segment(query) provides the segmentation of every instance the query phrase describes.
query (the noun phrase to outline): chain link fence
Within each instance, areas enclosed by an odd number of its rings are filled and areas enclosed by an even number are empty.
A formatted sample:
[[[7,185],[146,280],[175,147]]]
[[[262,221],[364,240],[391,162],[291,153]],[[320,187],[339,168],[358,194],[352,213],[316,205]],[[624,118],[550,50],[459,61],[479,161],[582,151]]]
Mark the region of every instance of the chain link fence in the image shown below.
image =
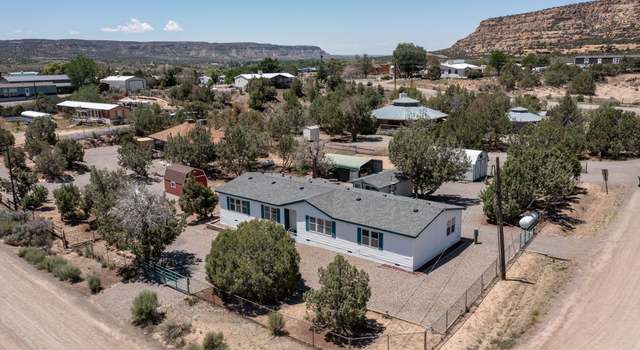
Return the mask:
[[[446,334],[459,318],[469,311],[472,306],[481,300],[484,292],[492,286],[493,282],[497,279],[499,271],[499,258],[496,258],[471,285],[458,298],[430,327],[432,331],[441,334]],[[505,259],[508,265],[535,235],[535,231],[524,231],[520,233],[518,241],[513,240],[505,246]]]

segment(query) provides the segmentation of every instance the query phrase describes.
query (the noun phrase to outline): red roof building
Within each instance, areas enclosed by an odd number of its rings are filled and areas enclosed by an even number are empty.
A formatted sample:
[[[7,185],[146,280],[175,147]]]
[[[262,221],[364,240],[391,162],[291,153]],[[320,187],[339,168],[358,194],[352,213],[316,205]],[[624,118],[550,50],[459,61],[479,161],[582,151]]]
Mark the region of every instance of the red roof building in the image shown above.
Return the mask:
[[[164,177],[164,184],[165,192],[178,196],[182,196],[182,190],[188,176],[193,176],[197,181],[207,187],[207,179],[203,170],[178,164],[167,166]]]

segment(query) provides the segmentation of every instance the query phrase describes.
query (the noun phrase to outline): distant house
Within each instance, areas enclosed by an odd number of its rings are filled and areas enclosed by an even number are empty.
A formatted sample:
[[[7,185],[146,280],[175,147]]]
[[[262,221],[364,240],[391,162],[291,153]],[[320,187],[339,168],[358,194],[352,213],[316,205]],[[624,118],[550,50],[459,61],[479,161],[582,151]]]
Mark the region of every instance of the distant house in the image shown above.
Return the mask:
[[[464,60],[450,60],[440,64],[441,78],[467,78],[470,71],[473,70],[481,70],[482,67],[466,63]]]
[[[198,77],[198,85],[203,86],[207,86],[211,83],[213,79],[209,76],[205,75],[202,75]]]
[[[245,89],[251,80],[256,79],[267,79],[277,88],[289,88],[295,77],[289,73],[259,73],[253,74],[243,74],[239,75],[234,78],[234,86],[239,89]]]
[[[380,192],[409,197],[413,195],[413,182],[401,172],[397,170],[388,170],[358,178],[350,181],[353,185],[356,188]]]
[[[332,163],[333,169],[333,174],[339,181],[346,182],[368,175],[377,173],[381,171],[383,165],[381,160],[374,159],[366,157],[326,153],[324,158]]]
[[[201,124],[197,120],[189,119],[183,123],[161,131],[155,133],[148,136],[150,138],[154,140],[154,148],[160,151],[164,151],[164,148],[166,144],[171,137],[184,136],[199,125],[202,126],[207,127],[211,134],[211,140],[216,144],[220,142],[224,137],[224,132],[218,129],[210,128],[203,124]]]
[[[601,55],[594,55],[576,56],[574,59],[574,64],[581,66],[588,66],[596,64],[611,64],[616,65],[622,63],[624,59],[636,60],[640,60],[640,55],[624,55],[606,54]]]
[[[38,95],[53,95],[70,93],[72,90],[70,79],[67,75],[48,75],[26,74],[12,74],[0,77],[0,101],[10,101],[25,100],[34,98]]]
[[[469,168],[464,177],[465,180],[474,182],[484,179],[487,175],[489,159],[487,152],[479,150],[464,149],[466,157],[470,164]]]
[[[207,179],[203,170],[178,164],[173,164],[166,168],[164,176],[164,186],[165,192],[178,196],[182,195],[183,187],[188,177],[191,176],[197,181],[207,187]]]
[[[514,126],[515,130],[519,130],[526,126],[526,125],[539,123],[543,118],[542,116],[536,113],[530,112],[526,108],[522,107],[514,107],[509,111],[508,116],[509,119]]]
[[[51,114],[33,111],[24,111],[18,116],[6,116],[2,118],[4,121],[11,122],[16,122],[28,124],[32,123],[35,120],[41,118],[52,118]]]
[[[98,103],[78,101],[65,101],[57,104],[57,107],[64,112],[72,113],[75,118],[81,118],[92,119],[90,118],[107,119],[113,123],[123,122],[128,117],[129,109],[125,107],[116,104]]]
[[[270,220],[280,224],[289,231],[297,242],[365,259],[410,271],[415,271],[460,241],[463,208],[445,204],[365,190],[334,184],[322,180],[252,172],[248,172],[216,189],[220,200],[220,224],[236,228],[240,223],[257,219]]]
[[[373,110],[372,115],[381,127],[392,128],[403,126],[411,122],[421,119],[440,121],[444,120],[447,116],[447,114],[441,112],[421,105],[419,101],[411,98],[405,93],[401,93],[398,99],[392,101],[392,104]]]
[[[140,77],[132,76],[119,76],[109,76],[100,80],[101,83],[108,85],[110,90],[120,91],[128,93],[141,91],[146,89],[147,83],[145,79]]]

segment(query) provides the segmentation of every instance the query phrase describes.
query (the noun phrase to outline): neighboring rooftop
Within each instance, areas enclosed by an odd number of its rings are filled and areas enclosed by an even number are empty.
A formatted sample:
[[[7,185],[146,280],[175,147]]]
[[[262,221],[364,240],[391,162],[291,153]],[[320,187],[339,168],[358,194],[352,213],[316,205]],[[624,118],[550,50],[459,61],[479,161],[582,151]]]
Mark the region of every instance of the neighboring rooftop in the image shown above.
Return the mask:
[[[100,110],[106,110],[106,111],[114,109],[120,107],[120,106],[116,104],[96,103],[92,102],[74,101],[65,101],[56,105],[62,107],[81,109]]]
[[[180,164],[172,164],[167,167],[164,175],[164,179],[169,181],[173,181],[180,184],[184,184],[186,182],[186,178],[195,168],[187,166]]]
[[[363,166],[369,162],[372,158],[358,156],[354,156],[338,154],[326,153],[325,158],[333,163],[334,166],[338,168],[350,169],[355,170],[359,170]]]
[[[217,188],[216,191],[227,195],[240,197],[276,206],[282,206],[298,202],[305,201],[334,219],[374,228],[411,237],[416,237],[438,216],[444,211],[451,210],[460,210],[464,208],[441,203],[416,199],[378,192],[357,189],[323,180],[253,172],[248,172],[229,182]]]
[[[2,77],[5,81],[13,83],[30,82],[42,82],[63,81],[67,81],[71,79],[66,75],[7,75]]]
[[[439,119],[446,118],[447,114],[427,107],[421,106],[419,101],[411,98],[405,93],[401,93],[399,98],[393,101],[392,104],[376,109],[372,113],[373,117],[377,119],[384,120],[407,121],[422,119],[436,120]]]
[[[280,73],[257,73],[241,74],[235,77],[242,77],[248,80],[260,78],[271,79],[278,76],[283,76],[289,78],[295,78],[295,76],[289,73],[284,72]]]
[[[531,112],[527,109],[523,107],[514,107],[509,111],[508,116],[511,122],[528,123],[535,123],[539,122],[543,119],[541,115]]]
[[[444,63],[440,65],[442,66],[440,67],[463,70],[464,69],[480,69],[482,68],[476,65],[465,63],[456,63],[450,64]]]
[[[23,111],[21,114],[22,117],[33,118],[47,117],[51,117],[51,114],[47,113],[40,112],[34,111]]]
[[[121,82],[126,81],[133,78],[136,78],[136,76],[124,76],[119,75],[115,76],[109,76],[104,78],[99,81],[103,82],[112,81],[112,82],[121,81]]]
[[[350,181],[351,183],[358,182],[363,182],[377,189],[381,189],[390,186],[399,184],[399,183],[408,179],[403,173],[397,170],[387,170],[379,173],[366,176],[356,179]]]

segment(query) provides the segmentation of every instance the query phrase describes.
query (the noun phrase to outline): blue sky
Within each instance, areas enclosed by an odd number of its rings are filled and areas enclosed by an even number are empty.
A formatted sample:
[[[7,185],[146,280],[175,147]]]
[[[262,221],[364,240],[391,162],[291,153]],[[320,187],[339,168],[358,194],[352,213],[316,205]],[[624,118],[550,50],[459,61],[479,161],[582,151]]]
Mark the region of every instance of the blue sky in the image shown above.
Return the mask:
[[[577,2],[578,0],[388,0],[307,0],[303,1],[265,0],[187,0],[181,1],[153,0],[111,0],[107,1],[71,0],[30,0],[26,1],[8,1],[0,6],[4,15],[0,25],[0,39],[37,38],[59,39],[66,38],[144,41],[187,41],[232,42],[248,41],[278,44],[302,44],[317,45],[332,54],[390,54],[397,42],[413,42],[431,50],[445,48],[474,30],[482,19],[530,11]]]

